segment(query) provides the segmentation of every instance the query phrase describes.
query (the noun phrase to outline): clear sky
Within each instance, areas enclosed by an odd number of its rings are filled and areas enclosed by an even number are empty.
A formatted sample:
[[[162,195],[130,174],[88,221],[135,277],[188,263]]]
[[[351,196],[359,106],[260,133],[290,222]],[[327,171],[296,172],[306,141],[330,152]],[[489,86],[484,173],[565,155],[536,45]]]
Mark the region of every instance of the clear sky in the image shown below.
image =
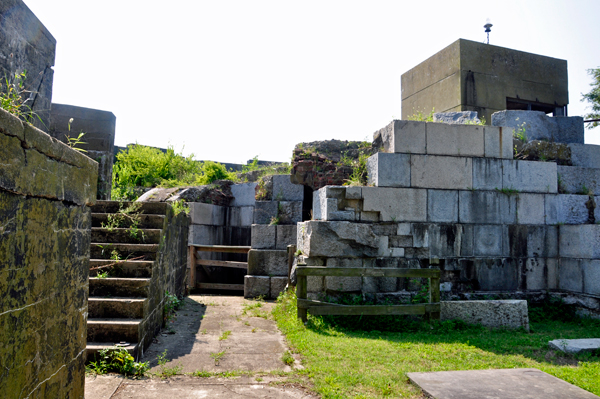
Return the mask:
[[[206,0],[23,0],[57,39],[53,102],[111,111],[117,116],[116,145],[136,143],[162,147],[171,145],[178,151],[195,154],[196,159],[243,163],[257,155],[264,160],[289,161],[295,143],[331,139],[371,141],[374,132],[401,115],[400,75],[459,38],[483,42],[486,17],[493,23],[490,44],[567,60],[569,71],[569,115],[583,115],[586,111],[580,93],[589,91],[591,80],[585,69],[600,66],[600,0],[492,1],[370,1]],[[586,143],[600,144],[600,127],[586,133]]]

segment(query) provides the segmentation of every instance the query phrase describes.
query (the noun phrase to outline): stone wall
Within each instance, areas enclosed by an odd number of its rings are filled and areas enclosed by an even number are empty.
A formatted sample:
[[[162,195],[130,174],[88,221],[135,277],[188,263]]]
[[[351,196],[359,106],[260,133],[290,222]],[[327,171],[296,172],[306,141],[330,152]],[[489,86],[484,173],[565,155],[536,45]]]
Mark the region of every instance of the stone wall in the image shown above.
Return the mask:
[[[347,267],[439,267],[442,271],[441,289],[447,298],[478,291],[491,293],[549,291],[567,293],[589,311],[600,314],[600,250],[600,226],[596,224],[595,207],[599,199],[593,191],[583,195],[558,193],[559,171],[556,163],[512,160],[512,128],[401,121],[395,121],[381,134],[386,152],[375,154],[368,161],[370,187],[325,186],[313,194],[313,220],[298,224],[298,248],[302,253],[300,260],[309,265]],[[314,294],[349,292],[370,295],[380,299],[409,300],[417,288],[412,282],[395,279],[310,277],[308,291]]]
[[[58,140],[67,143],[67,137],[77,138],[81,132],[86,133],[81,140],[85,143],[76,146],[86,151],[83,154],[99,163],[98,187],[97,191],[98,199],[103,200],[110,200],[112,181],[112,173],[116,118],[112,112],[54,103],[53,102],[50,115],[49,134]],[[68,123],[72,117],[72,123]]]
[[[0,5],[0,75],[4,87],[4,76],[13,78],[15,73],[27,71],[27,79],[24,86],[28,91],[26,104],[40,117],[43,123],[33,117],[33,122],[36,127],[46,130],[49,123],[49,113],[51,106],[53,78],[53,69],[55,58],[56,41],[52,35],[29,9],[22,0],[1,0]]]
[[[24,125],[12,115],[0,109],[0,165],[0,251],[3,255],[0,263],[0,387],[3,397],[68,398],[82,398],[84,393],[86,329],[91,217],[89,206],[96,200],[97,163],[29,125]]]

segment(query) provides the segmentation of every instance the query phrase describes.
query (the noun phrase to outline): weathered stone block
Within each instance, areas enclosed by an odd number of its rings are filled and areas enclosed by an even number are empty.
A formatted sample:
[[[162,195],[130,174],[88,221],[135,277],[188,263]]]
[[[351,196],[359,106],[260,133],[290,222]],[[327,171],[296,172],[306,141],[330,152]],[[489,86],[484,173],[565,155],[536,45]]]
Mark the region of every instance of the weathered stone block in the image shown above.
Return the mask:
[[[600,339],[595,339],[560,339],[553,340],[548,342],[550,348],[556,350],[572,354],[578,354],[587,352],[590,353],[600,350]]]
[[[501,189],[503,186],[503,175],[502,162],[500,159],[484,158],[473,159],[473,189],[480,190],[490,190]]]
[[[584,284],[583,279],[582,261],[577,259],[561,258],[558,270],[558,289],[579,293],[583,291]]]
[[[545,195],[545,224],[583,224],[588,223],[589,216],[589,212],[586,204],[589,200],[589,196],[585,195],[561,194],[555,195]]]
[[[458,222],[458,191],[454,190],[428,190],[427,201],[427,220],[431,222]]]
[[[270,282],[270,298],[273,299],[277,299],[280,293],[284,292],[287,284],[287,277],[271,277]]]
[[[600,195],[600,169],[594,168],[586,168],[574,166],[569,166],[559,165],[557,168],[558,178],[560,181],[561,188],[565,193],[576,194],[587,194],[591,193],[596,195]]]
[[[496,158],[513,159],[513,148],[512,144],[513,140],[513,129],[507,127],[485,126],[484,129],[485,151],[485,158]]]
[[[581,265],[583,273],[583,292],[587,294],[594,295],[600,295],[600,261],[596,260],[582,260]]]
[[[244,278],[244,298],[254,298],[262,296],[266,298],[270,298],[270,291],[271,279],[267,276],[261,276],[246,275]]]
[[[471,242],[470,246],[472,246],[472,235],[470,232],[465,230],[465,226],[457,224],[430,224],[427,229],[427,234],[421,235],[428,237],[428,245],[430,249],[430,257],[443,258],[467,256],[467,255],[462,252],[462,247],[467,243],[463,241],[471,238]],[[468,253],[469,256],[472,255],[472,248]]]
[[[251,183],[247,183],[235,184],[231,186],[231,191],[234,198],[230,205],[232,206],[239,207],[254,206],[256,201],[255,198],[255,191],[257,183],[253,182]]]
[[[362,189],[361,187],[353,186],[347,186],[345,190],[345,198],[348,199],[358,199],[356,200],[362,199]]]
[[[476,111],[462,111],[458,112],[453,112],[433,113],[433,122],[451,124],[472,124],[480,122],[478,115]]]
[[[474,223],[497,224],[511,224],[516,223],[516,197],[513,195],[507,195],[500,192],[488,191],[459,191],[459,219],[460,223]]]
[[[252,248],[257,249],[276,249],[276,235],[278,226],[272,225],[266,225],[254,224],[251,228],[251,236]]]
[[[545,196],[542,194],[516,194],[517,212],[516,218],[518,224],[532,224],[541,225],[545,224]]]
[[[521,161],[517,160],[503,160],[503,189],[509,189],[523,192],[557,193],[557,167],[556,163],[550,162]]]
[[[472,158],[429,155],[411,155],[411,187],[447,189],[461,189],[465,190],[473,187],[472,168]]]
[[[256,201],[254,211],[254,224],[270,224],[273,218],[277,216],[278,212],[278,203],[275,201]]]
[[[557,256],[558,230],[556,226],[511,225],[510,225],[504,227],[508,232],[508,254],[512,257],[539,257],[548,258]]]
[[[248,274],[255,276],[288,276],[288,260],[287,251],[283,250],[259,250],[251,249],[248,254]]]
[[[307,292],[320,293],[324,291],[325,283],[324,281],[325,277],[321,276],[307,276]]]
[[[484,157],[484,130],[483,126],[473,125],[446,124],[444,123],[427,123],[427,154],[434,155],[444,155],[461,156]]]
[[[254,207],[248,206],[246,207],[230,207],[226,208],[226,225],[234,227],[242,227],[240,226],[250,227],[253,223],[254,211]]]
[[[376,211],[380,212],[380,221],[426,221],[427,205],[427,191],[423,190],[407,188],[385,188],[363,187],[362,194],[364,199],[363,206],[363,211]]]
[[[288,175],[273,175],[273,200],[280,201],[303,201],[304,193],[304,185],[295,184],[291,183],[290,176]]]
[[[546,258],[547,274],[547,290],[554,290],[558,289],[558,281],[559,277],[558,276],[559,272],[558,267],[559,269],[559,261],[556,259]]]
[[[379,187],[410,187],[410,154],[398,154],[378,153],[367,159],[368,181],[368,185]]]
[[[297,225],[279,225],[275,227],[277,232],[276,239],[276,249],[287,250],[287,245],[296,245],[297,231]]]
[[[578,144],[572,143],[567,145],[571,151],[571,162],[573,166],[588,168],[600,168],[600,145],[582,144]]]
[[[348,222],[336,222],[308,221],[298,224],[298,238],[297,242],[298,248],[305,256],[312,257],[373,257],[377,256],[379,245],[378,237],[374,234],[371,228],[368,224],[364,224]]]
[[[386,153],[399,153],[422,154],[426,154],[426,122],[402,120],[394,120],[384,128],[374,134],[375,139],[380,136]]]
[[[497,112],[492,115],[492,126],[505,126],[510,127],[516,130],[524,127],[526,134],[527,140],[538,140],[553,141],[563,143],[584,143],[583,119],[580,117],[548,117],[544,112],[538,111],[522,111],[507,110]]]
[[[525,277],[525,286],[521,288],[528,290],[544,290],[548,289],[545,272],[546,263],[544,258],[528,258],[525,263],[525,267],[524,271]]]
[[[493,328],[507,328],[514,329],[523,328],[528,331],[529,327],[527,301],[525,300],[477,300],[473,301],[441,301],[441,320],[448,320],[457,319],[472,324],[479,324]]]
[[[362,277],[348,277],[326,276],[325,279],[325,286],[327,290],[342,292],[354,292],[361,291],[362,285]],[[327,267],[362,267],[362,259],[350,258],[329,258],[327,261]]]
[[[473,262],[480,290],[485,291],[514,291],[518,289],[520,272],[519,267],[518,260],[514,259],[475,259]]]
[[[295,224],[302,221],[302,201],[280,201],[277,206],[277,216],[279,219],[279,224]]]
[[[562,258],[575,258],[596,259],[600,258],[600,225],[561,225],[559,228],[559,253]]]
[[[413,245],[413,239],[412,235],[402,235],[400,236],[390,236],[389,239],[389,246],[392,247],[400,247],[398,248],[412,247]]]
[[[505,232],[502,225],[474,225],[474,238],[473,242],[474,252],[474,256],[503,256],[503,242],[508,241],[508,237],[505,237]]]

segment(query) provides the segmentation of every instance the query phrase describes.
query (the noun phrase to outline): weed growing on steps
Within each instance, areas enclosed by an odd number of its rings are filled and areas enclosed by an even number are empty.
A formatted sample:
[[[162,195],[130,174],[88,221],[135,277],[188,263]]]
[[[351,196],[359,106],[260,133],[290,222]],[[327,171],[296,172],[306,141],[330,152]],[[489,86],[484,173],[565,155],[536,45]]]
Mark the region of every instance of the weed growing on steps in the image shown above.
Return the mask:
[[[359,154],[359,157],[348,180],[343,185],[350,186],[367,186],[367,160],[370,155],[366,154]]]
[[[167,290],[165,294],[164,305],[164,323],[166,323],[171,320],[172,320],[174,316],[176,311],[180,309],[183,305],[183,300],[180,300],[176,295],[170,294]]]
[[[86,371],[98,374],[104,374],[110,372],[114,372],[126,375],[139,376],[143,376],[149,369],[149,362],[136,362],[132,355],[125,349],[117,346],[101,350],[96,357],[96,361],[90,362],[86,368]]]
[[[218,366],[220,361],[224,356],[226,351],[224,350],[220,352],[210,353],[210,357],[213,358],[214,362],[215,362],[215,366]]]
[[[158,374],[161,378],[165,378],[179,374],[183,368],[183,366],[179,365],[168,367],[165,365],[170,361],[166,358],[167,352],[166,348],[161,355],[157,355],[157,362],[160,367],[160,371]]]
[[[231,335],[231,331],[229,330],[225,331],[222,334],[218,339],[219,341],[226,340],[227,340],[230,335]]]

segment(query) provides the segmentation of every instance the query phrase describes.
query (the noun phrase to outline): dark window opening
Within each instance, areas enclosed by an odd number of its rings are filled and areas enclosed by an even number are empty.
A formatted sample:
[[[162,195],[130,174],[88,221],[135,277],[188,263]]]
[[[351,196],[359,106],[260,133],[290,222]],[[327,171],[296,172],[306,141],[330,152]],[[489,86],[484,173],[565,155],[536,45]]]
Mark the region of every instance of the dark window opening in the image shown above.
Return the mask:
[[[540,111],[546,114],[551,114],[554,116],[567,116],[567,106],[561,106],[557,104],[548,104],[535,101],[529,101],[520,99],[510,98],[506,98],[506,110],[517,110],[536,111]]]

